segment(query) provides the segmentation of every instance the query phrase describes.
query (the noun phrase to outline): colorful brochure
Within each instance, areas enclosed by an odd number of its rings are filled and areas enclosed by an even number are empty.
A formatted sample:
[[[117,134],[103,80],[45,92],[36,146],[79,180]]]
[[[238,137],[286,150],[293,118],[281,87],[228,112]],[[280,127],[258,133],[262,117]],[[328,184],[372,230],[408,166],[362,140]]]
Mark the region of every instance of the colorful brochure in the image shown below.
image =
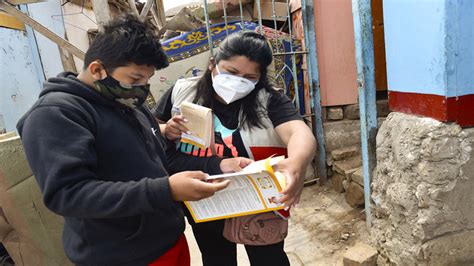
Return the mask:
[[[208,198],[197,201],[186,201],[185,204],[189,210],[195,222],[197,223],[228,218],[284,209],[284,205],[277,201],[281,196],[281,192],[285,185],[285,178],[283,174],[279,172],[274,172],[272,166],[285,158],[281,155],[280,157],[270,158],[252,163],[241,171],[236,173],[209,176],[208,180],[217,179],[230,179],[231,183],[226,189],[219,191],[214,195]]]

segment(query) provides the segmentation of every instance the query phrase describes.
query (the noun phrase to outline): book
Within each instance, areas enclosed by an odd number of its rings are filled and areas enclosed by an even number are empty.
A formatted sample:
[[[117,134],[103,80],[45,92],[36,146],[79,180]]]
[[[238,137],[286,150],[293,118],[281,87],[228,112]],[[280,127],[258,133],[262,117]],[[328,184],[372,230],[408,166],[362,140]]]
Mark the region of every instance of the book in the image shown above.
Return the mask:
[[[285,158],[283,156],[272,158],[268,158],[264,160],[254,162],[243,169],[240,172],[208,176],[207,180],[218,179],[230,179],[231,182],[227,188],[217,192],[211,197],[197,201],[186,201],[184,202],[195,222],[197,223],[229,218],[259,213],[284,209],[284,205],[278,202],[282,190],[285,186],[285,178],[283,174],[273,170],[273,166]]]
[[[213,114],[211,109],[192,103],[186,101],[181,103],[180,108],[180,113],[189,121],[185,124],[191,134],[188,134],[184,132],[181,135],[181,142],[188,143],[196,146],[202,149],[210,147],[213,137],[212,139],[214,133],[213,128]]]

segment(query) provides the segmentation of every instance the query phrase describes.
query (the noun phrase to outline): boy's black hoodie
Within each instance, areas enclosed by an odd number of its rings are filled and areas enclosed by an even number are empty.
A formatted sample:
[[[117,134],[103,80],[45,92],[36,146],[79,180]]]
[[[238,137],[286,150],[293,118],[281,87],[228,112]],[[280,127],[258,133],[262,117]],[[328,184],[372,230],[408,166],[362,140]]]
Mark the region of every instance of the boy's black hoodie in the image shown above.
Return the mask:
[[[22,139],[28,161],[43,193],[45,205],[65,219],[63,242],[66,253],[73,263],[80,265],[146,265],[166,252],[177,240],[184,230],[183,215],[179,204],[172,200],[166,167],[166,158],[163,139],[157,125],[149,112],[144,108],[130,109],[122,106],[103,97],[80,81],[71,73],[62,73],[58,77],[49,79],[45,84],[39,99],[34,105],[19,121],[17,127]],[[220,172],[216,168],[220,161],[216,158],[206,158],[200,161],[193,161],[209,172]]]

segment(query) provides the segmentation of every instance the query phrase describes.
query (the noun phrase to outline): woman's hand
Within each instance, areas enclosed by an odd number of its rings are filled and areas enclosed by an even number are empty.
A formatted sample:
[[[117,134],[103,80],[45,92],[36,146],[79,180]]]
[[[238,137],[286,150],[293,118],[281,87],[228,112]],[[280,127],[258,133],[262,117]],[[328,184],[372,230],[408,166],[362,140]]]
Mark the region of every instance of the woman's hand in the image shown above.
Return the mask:
[[[309,165],[313,159],[316,148],[316,141],[310,129],[303,121],[293,120],[279,125],[275,129],[279,136],[287,146],[288,154],[288,158],[277,164],[277,170],[281,172],[285,175],[286,186],[282,192],[283,195],[280,200],[285,206],[290,207],[296,205],[299,201],[301,193],[303,188],[307,165]]]
[[[248,165],[253,162],[253,160],[243,157],[236,157],[234,158],[230,158],[222,160],[220,164],[221,171],[224,173],[228,173],[237,172],[241,170]]]
[[[283,196],[278,200],[282,203],[287,207],[293,206],[299,203],[300,198],[303,188],[305,177],[306,165],[292,158],[288,158],[278,163],[273,169],[282,173],[285,177],[285,181],[286,185],[282,192]]]
[[[188,134],[191,134],[185,124],[189,121],[181,115],[177,115],[167,121],[164,131],[164,134],[166,138],[170,140],[174,140],[180,137],[182,132],[184,132]]]

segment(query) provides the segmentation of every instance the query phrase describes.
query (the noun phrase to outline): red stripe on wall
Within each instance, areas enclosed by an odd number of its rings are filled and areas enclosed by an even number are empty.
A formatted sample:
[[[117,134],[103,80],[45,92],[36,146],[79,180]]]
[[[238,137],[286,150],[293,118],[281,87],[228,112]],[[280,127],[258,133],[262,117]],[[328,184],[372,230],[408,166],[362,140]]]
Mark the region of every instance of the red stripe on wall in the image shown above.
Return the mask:
[[[474,126],[474,94],[464,96],[447,98],[439,95],[412,93],[389,91],[389,108],[393,111],[429,117],[445,122],[456,122],[463,127]]]
[[[447,117],[446,98],[442,96],[425,94],[389,91],[389,106],[392,111],[400,112],[410,114],[425,116],[434,118],[441,121],[447,121]]]
[[[456,121],[461,127],[465,127],[474,126],[474,93],[469,95],[462,96],[456,97],[452,97],[448,98],[447,108],[448,110],[448,121]]]

